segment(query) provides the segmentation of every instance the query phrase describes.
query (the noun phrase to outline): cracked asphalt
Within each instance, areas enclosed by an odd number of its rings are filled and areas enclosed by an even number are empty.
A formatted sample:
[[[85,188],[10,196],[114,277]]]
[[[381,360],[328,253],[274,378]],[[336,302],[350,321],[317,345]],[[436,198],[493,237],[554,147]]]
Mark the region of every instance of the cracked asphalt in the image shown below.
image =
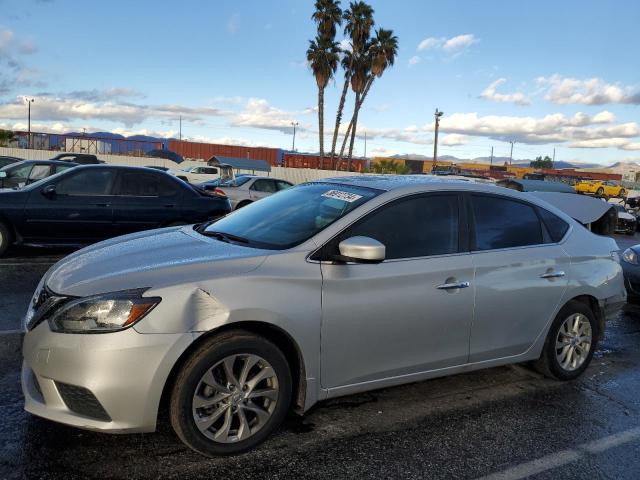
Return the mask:
[[[640,472],[640,313],[625,311],[608,324],[606,336],[583,378],[566,384],[546,379],[523,366],[501,367],[337,399],[317,405],[302,418],[292,415],[277,435],[253,452],[234,457],[206,459],[185,448],[163,419],[158,432],[149,434],[111,435],[82,431],[40,419],[24,412],[19,380],[21,333],[19,320],[40,277],[65,251],[18,249],[0,260],[0,419],[0,478],[130,479],[143,478],[276,478],[441,478],[638,479]],[[639,238],[616,237],[621,248],[640,242]]]

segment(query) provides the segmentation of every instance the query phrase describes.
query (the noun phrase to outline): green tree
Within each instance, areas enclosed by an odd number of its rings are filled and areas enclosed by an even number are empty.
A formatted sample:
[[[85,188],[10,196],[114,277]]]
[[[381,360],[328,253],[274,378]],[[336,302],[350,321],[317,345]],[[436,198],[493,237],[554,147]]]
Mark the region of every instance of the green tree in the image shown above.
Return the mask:
[[[14,132],[8,130],[4,130],[0,129],[0,146],[7,146],[13,141],[17,138]]]
[[[552,159],[548,156],[542,157],[543,156],[538,156],[535,160],[530,162],[530,167],[535,168],[551,168],[553,167],[553,163]]]
[[[318,110],[319,132],[320,164],[322,165],[324,154],[324,91],[329,81],[333,76],[337,68],[339,57],[339,47],[336,42],[328,38],[319,35],[316,39],[309,42],[309,47],[306,53],[307,61],[315,77],[318,88]]]
[[[383,159],[375,163],[371,166],[371,170],[375,173],[384,174],[406,174],[410,173],[410,168],[404,164],[395,161],[391,159]]]
[[[334,40],[337,32],[337,26],[342,25],[342,11],[340,8],[340,1],[330,0],[317,0],[315,3],[315,10],[311,18],[316,22],[319,35],[326,38]]]

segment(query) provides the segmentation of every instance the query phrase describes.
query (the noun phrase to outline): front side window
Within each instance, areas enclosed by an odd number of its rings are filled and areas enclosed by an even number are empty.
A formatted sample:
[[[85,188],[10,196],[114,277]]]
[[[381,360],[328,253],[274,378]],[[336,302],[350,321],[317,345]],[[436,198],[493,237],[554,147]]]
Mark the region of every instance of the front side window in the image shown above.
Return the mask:
[[[225,187],[238,187],[246,183],[251,180],[252,177],[248,176],[241,176],[233,179],[231,179],[225,180],[220,182],[219,185]]]
[[[280,250],[293,247],[312,237],[337,220],[378,195],[381,191],[369,188],[338,184],[314,182],[293,187],[276,195],[269,196],[232,213],[213,223],[206,226],[201,232],[206,235],[221,233],[241,238],[244,245],[254,247]]]
[[[45,178],[49,175],[50,169],[50,165],[35,165],[31,171],[29,177],[30,181],[36,181]]]
[[[7,170],[7,178],[27,179],[32,168],[32,164],[27,165],[16,168]]]
[[[410,258],[457,253],[459,249],[459,211],[458,196],[454,194],[434,194],[409,197],[395,201],[372,212],[342,233],[335,242],[337,247],[339,241],[355,236],[363,236],[374,238],[386,246],[386,259]]]
[[[110,195],[114,177],[114,173],[109,170],[86,170],[67,177],[61,180],[56,186],[56,193],[63,195],[78,196],[99,196]]]
[[[291,183],[284,181],[280,180],[276,180],[277,187],[278,191],[285,190],[292,187],[293,186]]]
[[[475,250],[479,251],[535,245],[544,243],[541,223],[533,207],[524,203],[500,197],[480,195],[471,195],[471,201],[475,227]]]

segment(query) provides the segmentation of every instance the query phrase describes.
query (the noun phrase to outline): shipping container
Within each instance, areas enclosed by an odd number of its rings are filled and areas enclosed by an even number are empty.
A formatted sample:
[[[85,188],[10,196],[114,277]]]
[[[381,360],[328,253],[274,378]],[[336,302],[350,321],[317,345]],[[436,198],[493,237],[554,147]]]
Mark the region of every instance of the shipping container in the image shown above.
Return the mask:
[[[306,168],[328,170],[336,170],[347,171],[348,166],[348,162],[345,158],[336,169],[333,162],[329,157],[325,156],[321,164],[319,155],[285,152],[283,155],[283,166],[293,168]],[[362,172],[367,166],[367,159],[359,158],[355,158],[351,160],[352,167],[352,171],[357,172]]]
[[[194,159],[206,161],[216,155],[238,158],[243,158],[257,160],[264,160],[273,166],[278,166],[282,155],[280,149],[264,147],[252,147],[202,143],[203,142],[192,142],[171,140],[169,143],[169,150],[176,152],[186,159]]]

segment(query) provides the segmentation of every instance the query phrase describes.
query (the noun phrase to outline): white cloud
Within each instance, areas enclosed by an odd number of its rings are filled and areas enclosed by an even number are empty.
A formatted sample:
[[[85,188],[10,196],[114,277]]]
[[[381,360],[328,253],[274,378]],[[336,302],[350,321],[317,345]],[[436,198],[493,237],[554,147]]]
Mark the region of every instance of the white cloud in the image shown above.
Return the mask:
[[[508,80],[505,78],[499,78],[493,82],[480,94],[480,98],[496,102],[507,103],[512,103],[523,106],[526,105],[530,105],[530,99],[524,94],[520,92],[516,92],[508,94],[502,94],[497,92],[496,90],[499,85],[503,84]]]
[[[638,142],[630,142],[626,144],[621,147],[624,150],[640,150],[640,141]]]
[[[421,58],[420,57],[416,55],[417,56],[413,56],[408,60],[408,64],[410,67],[415,65],[419,63],[421,60]]]
[[[583,140],[570,143],[568,147],[575,148],[607,148],[614,147],[623,148],[629,144],[629,140],[625,138],[600,138],[602,139],[587,140]]]
[[[266,129],[277,130],[286,133],[291,133],[292,129],[291,123],[297,120],[297,116],[308,114],[313,112],[313,108],[308,109],[296,112],[288,112],[272,106],[265,99],[255,98],[249,98],[242,111],[232,116],[232,125],[242,127],[261,128]],[[308,126],[298,125],[301,130],[310,128]]]
[[[238,13],[235,13],[228,19],[227,24],[227,31],[232,34],[238,33],[237,32],[239,28],[239,21],[240,17]]]
[[[446,40],[445,38],[428,37],[424,39],[418,44],[417,49],[419,51],[423,51],[428,49],[435,48],[442,46]]]
[[[455,52],[467,48],[472,45],[480,41],[472,34],[464,34],[447,39],[443,46],[443,49],[448,52]]]
[[[640,105],[640,91],[639,87],[623,86],[619,84],[608,83],[602,79],[598,78],[580,79],[561,76],[557,74],[548,77],[540,77],[535,80],[546,92],[545,99],[555,104],[576,104],[593,105],[616,104],[631,104]]]
[[[467,143],[468,138],[466,135],[458,134],[448,134],[443,137],[439,141],[440,145],[451,146],[463,145]]]

